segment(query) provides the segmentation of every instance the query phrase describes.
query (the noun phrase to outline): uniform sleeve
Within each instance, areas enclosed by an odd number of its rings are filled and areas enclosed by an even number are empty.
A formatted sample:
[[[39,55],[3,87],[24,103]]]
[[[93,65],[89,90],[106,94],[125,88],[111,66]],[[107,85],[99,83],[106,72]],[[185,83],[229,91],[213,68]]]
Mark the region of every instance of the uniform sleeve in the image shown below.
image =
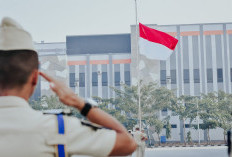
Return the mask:
[[[66,128],[65,135],[67,138],[66,150],[68,151],[69,155],[79,155],[77,154],[83,155],[87,155],[100,157],[104,157],[109,155],[109,154],[112,150],[115,144],[116,138],[116,132],[111,130],[105,129],[94,129],[89,126],[82,125],[79,119],[72,117],[65,117],[65,126]]]

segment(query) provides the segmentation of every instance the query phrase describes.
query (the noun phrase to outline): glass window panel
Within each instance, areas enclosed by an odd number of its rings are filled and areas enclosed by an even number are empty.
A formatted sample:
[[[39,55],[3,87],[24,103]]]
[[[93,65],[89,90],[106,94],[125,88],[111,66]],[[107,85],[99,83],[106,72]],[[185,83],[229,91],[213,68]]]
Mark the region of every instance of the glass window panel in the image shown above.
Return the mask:
[[[217,78],[218,82],[223,82],[223,73],[222,69],[217,69]]]
[[[98,86],[98,76],[97,72],[92,72],[92,86]]]
[[[207,83],[213,83],[213,73],[212,69],[207,69]]]
[[[160,73],[160,80],[161,84],[166,84],[166,70],[161,70]]]
[[[102,86],[108,86],[108,79],[107,72],[102,72]]]
[[[79,73],[79,87],[85,87],[85,73]]]
[[[115,86],[120,86],[120,72],[115,72]]]
[[[71,87],[75,87],[75,73],[70,73],[69,76],[69,86]]]
[[[171,124],[171,128],[177,128],[177,125],[175,124]]]
[[[184,69],[184,83],[189,83],[189,69]]]
[[[230,70],[231,80],[232,83],[232,67]]]
[[[176,70],[171,70],[171,84],[176,84]]]
[[[124,77],[125,81],[125,84],[129,86],[130,86],[130,71],[125,71],[124,75],[125,79]]]
[[[194,69],[194,83],[200,83],[200,76],[199,69]]]

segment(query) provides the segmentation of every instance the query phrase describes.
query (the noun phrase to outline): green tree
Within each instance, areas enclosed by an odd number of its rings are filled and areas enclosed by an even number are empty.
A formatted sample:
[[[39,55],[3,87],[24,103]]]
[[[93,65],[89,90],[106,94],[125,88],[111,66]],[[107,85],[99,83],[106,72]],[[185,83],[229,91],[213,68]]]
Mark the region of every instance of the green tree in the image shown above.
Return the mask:
[[[207,130],[207,143],[210,143],[210,135],[209,133],[210,129],[215,129],[218,125],[219,127],[218,119],[220,110],[219,109],[217,97],[217,93],[216,92],[212,92],[214,93],[202,94],[202,98],[199,104],[199,113],[200,119],[204,122],[200,125],[200,129]]]
[[[179,116],[179,119],[183,121],[183,130],[184,142],[186,145],[186,133],[185,122],[189,117],[190,121],[190,125],[194,119],[197,115],[197,97],[192,96],[188,96],[182,95],[177,99],[176,103],[172,103],[172,108],[174,117],[175,116]]]
[[[159,146],[161,144],[160,141],[160,135],[164,126],[164,122],[159,119],[155,116],[154,117],[150,117],[147,119],[147,123],[154,128],[154,130],[156,133],[158,137],[159,141]]]
[[[224,141],[226,144],[226,136],[227,132],[232,126],[231,124],[232,120],[232,115],[231,117],[232,109],[232,95],[230,94],[228,94],[223,91],[219,91],[218,94],[218,107],[219,111],[217,115],[218,116],[218,120],[219,126],[220,127],[225,131],[223,133],[224,137]]]
[[[58,97],[54,95],[50,95],[52,96],[43,96],[36,101],[32,101],[30,104],[31,107],[36,110],[41,110],[41,111],[45,110],[60,109],[70,109],[72,117],[73,116],[75,116],[80,118],[82,117],[78,110],[72,107],[67,106],[60,102]]]
[[[148,121],[146,122],[152,126],[150,123],[152,118],[153,120],[157,119],[160,110],[164,109],[165,108],[171,108],[171,104],[172,104],[175,97],[173,91],[169,90],[168,89],[164,87],[159,87],[156,83],[152,83],[144,84],[141,80],[140,85],[140,99],[141,105],[142,119]],[[129,119],[133,119],[133,121],[137,119],[138,119],[138,99],[139,101],[138,92],[138,86],[128,86],[124,84],[123,86],[123,90],[112,87],[111,88],[116,94],[116,98],[114,99],[110,99],[111,101],[110,102],[106,99],[102,99],[98,102],[104,103],[105,102],[109,104],[109,103],[115,106],[115,110],[118,110],[119,113],[124,113],[124,117],[120,121],[124,120],[124,118]],[[113,109],[107,110],[109,109],[105,109],[106,112],[109,112]],[[130,125],[128,121],[124,123],[128,123]]]

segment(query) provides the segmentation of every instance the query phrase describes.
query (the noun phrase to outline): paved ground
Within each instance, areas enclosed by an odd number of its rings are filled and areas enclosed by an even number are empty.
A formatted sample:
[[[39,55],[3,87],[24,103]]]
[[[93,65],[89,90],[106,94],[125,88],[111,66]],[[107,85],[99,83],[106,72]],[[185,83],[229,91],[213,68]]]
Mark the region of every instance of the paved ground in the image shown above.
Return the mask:
[[[223,146],[216,146],[212,147],[174,147],[160,148],[146,149],[145,156],[146,157],[228,157],[227,154],[227,147]],[[75,157],[84,157],[84,156],[72,156]],[[132,157],[136,157],[136,155],[134,153]],[[86,155],[85,157],[88,157]]]
[[[227,157],[227,147],[223,146],[219,146],[221,147],[189,147],[167,148],[163,148],[147,149],[145,153],[145,156],[148,157]],[[135,157],[135,155],[132,156]]]

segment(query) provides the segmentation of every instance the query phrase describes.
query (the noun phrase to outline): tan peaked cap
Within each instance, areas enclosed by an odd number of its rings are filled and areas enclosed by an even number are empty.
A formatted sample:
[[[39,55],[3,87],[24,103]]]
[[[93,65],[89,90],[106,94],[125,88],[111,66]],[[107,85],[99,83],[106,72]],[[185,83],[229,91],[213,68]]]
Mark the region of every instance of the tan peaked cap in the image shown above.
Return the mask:
[[[0,50],[6,50],[4,51],[11,50],[31,50],[36,51],[34,47],[34,44],[31,36],[28,32],[23,29],[21,25],[14,20],[8,17],[6,17],[2,19],[0,26]]]

